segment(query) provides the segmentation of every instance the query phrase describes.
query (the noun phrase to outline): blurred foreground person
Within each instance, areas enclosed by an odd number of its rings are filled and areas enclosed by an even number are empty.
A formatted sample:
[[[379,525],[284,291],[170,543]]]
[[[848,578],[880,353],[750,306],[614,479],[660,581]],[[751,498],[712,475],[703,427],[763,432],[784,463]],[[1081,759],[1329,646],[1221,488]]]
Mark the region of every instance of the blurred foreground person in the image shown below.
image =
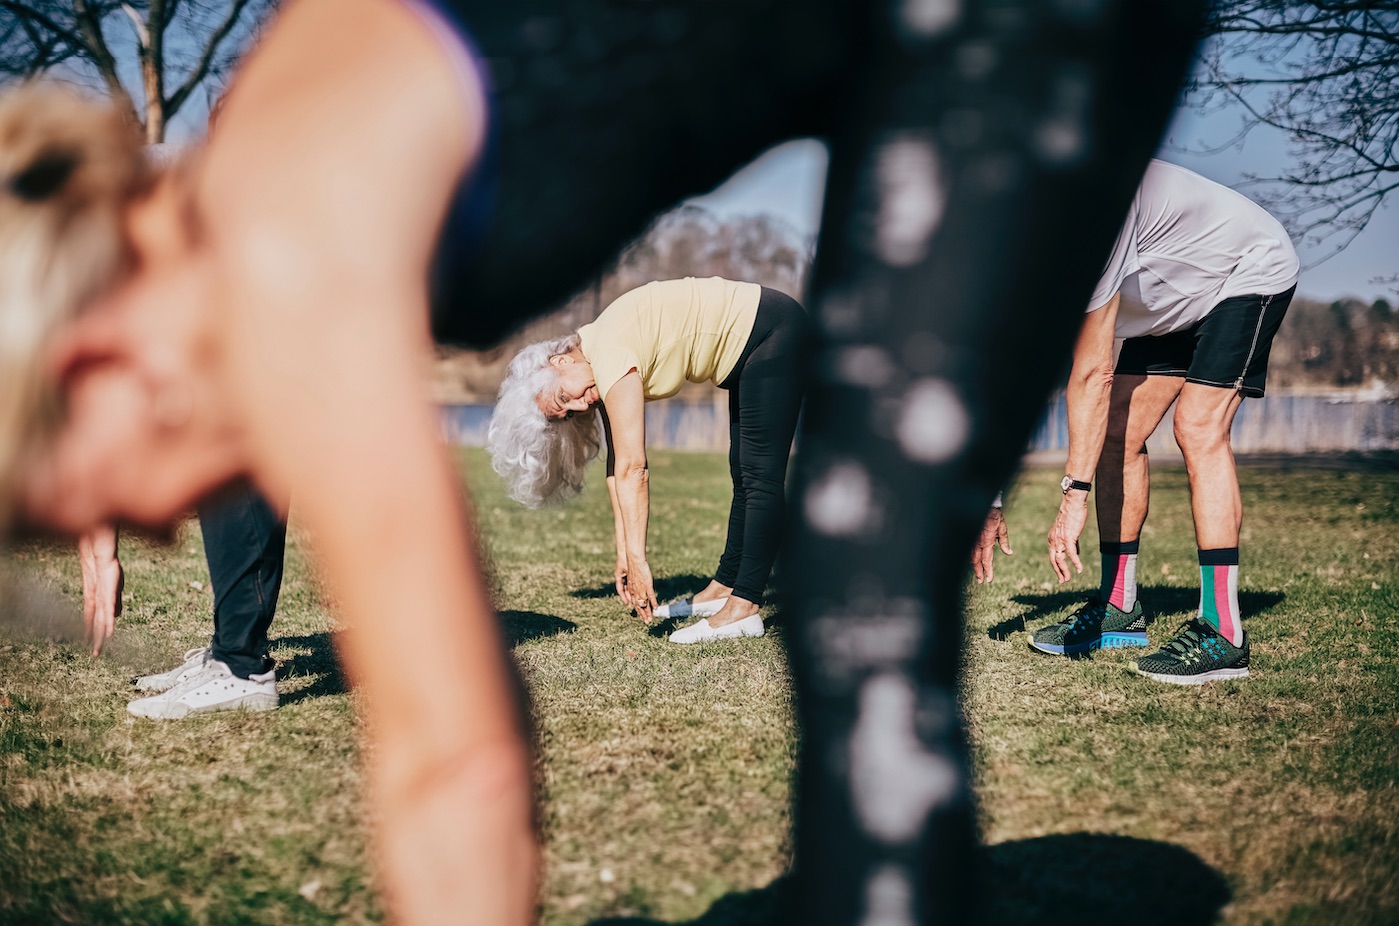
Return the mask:
[[[1244,398],[1263,396],[1271,344],[1295,292],[1300,263],[1286,231],[1276,219],[1242,195],[1183,168],[1152,160],[1096,289],[1076,347],[1068,388],[1069,449],[1060,510],[1049,535],[1050,560],[1061,583],[1083,568],[1077,551],[1094,472],[1100,489],[1097,514],[1102,560],[1100,592],[1066,621],[1035,631],[1031,645],[1044,652],[1075,655],[1099,647],[1146,646],[1146,620],[1136,583],[1136,561],[1148,508],[1149,470],[1145,443],[1175,402],[1173,429],[1187,467],[1201,578],[1200,610],[1164,648],[1137,661],[1137,672],[1159,681],[1187,685],[1248,676],[1249,648],[1237,595],[1242,505],[1230,442],[1232,422]],[[1113,338],[1125,339],[1114,371]]]
[[[661,209],[714,185],[770,144],[804,134],[830,138],[831,169],[812,296],[818,336],[792,511],[793,653],[802,728],[792,923],[962,923],[975,905],[974,818],[956,698],[963,571],[990,500],[1010,475],[1081,319],[1081,307],[1168,113],[1195,33],[1200,4],[1119,0],[1093,4],[889,2],[443,3],[438,9],[379,0],[299,0],[289,5],[240,75],[210,146],[187,180],[173,178],[95,214],[122,219],[111,266],[121,283],[96,302],[72,298],[20,355],[41,393],[15,427],[0,426],[0,472],[29,522],[75,532],[117,519],[164,524],[195,500],[244,475],[275,498],[293,490],[347,625],[341,654],[366,697],[370,782],[385,895],[400,922],[518,924],[532,919],[538,854],[531,824],[530,761],[506,656],[473,553],[457,481],[418,376],[432,335],[486,344],[569,293]],[[3,223],[33,221],[27,246],[64,252],[71,240],[51,218],[81,199],[64,180],[84,176],[85,162],[39,144],[17,168],[7,153]],[[1,237],[3,261],[24,263],[23,244]]]
[[[495,468],[506,480],[513,498],[532,507],[575,494],[582,486],[584,467],[598,453],[599,414],[607,450],[606,473],[614,514],[617,559],[615,575],[618,594],[642,619],[693,616],[701,619],[669,636],[677,644],[764,634],[759,612],[783,526],[784,480],[803,393],[802,380],[811,335],[810,324],[801,306],[784,293],[753,284],[713,278],[653,282],[618,297],[591,323],[569,336],[528,346],[517,354],[502,385],[487,439]],[[684,603],[658,607],[646,552],[649,501],[644,402],[675,395],[685,383],[709,381],[729,392],[730,456],[733,496],[724,551],[711,584]]]

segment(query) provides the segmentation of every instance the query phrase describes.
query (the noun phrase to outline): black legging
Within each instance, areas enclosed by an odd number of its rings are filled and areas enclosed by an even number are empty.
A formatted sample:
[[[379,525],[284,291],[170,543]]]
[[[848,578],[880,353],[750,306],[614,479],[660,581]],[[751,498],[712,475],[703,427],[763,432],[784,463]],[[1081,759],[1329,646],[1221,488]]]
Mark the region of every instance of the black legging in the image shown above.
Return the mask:
[[[488,344],[584,284],[661,209],[713,186],[768,146],[797,135],[822,135],[830,142],[831,164],[809,304],[817,330],[785,544],[801,742],[796,800],[794,924],[965,923],[973,916],[975,821],[956,695],[961,652],[961,597],[969,553],[993,495],[1010,477],[1081,323],[1082,312],[1173,104],[1201,19],[1203,0],[741,0],[557,0],[513,3],[439,0],[466,23],[493,72],[498,173],[477,180],[496,217],[483,228],[470,207],[453,213],[437,278],[433,329],[439,336]],[[477,239],[469,256],[449,243]]]
[[[716,581],[733,588],[736,596],[760,604],[783,531],[785,479],[788,459],[802,400],[806,358],[812,335],[810,321],[801,306],[787,294],[763,287],[753,330],[735,369],[720,386],[729,390],[730,440],[729,466],[734,489],[725,547],[715,574]]]

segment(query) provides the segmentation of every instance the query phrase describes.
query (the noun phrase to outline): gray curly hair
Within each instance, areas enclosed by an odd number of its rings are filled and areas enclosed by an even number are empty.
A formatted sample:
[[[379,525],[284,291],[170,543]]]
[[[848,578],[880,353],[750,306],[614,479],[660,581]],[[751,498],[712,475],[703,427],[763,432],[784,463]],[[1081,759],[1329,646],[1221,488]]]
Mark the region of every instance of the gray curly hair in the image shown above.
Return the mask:
[[[602,441],[599,415],[589,414],[554,420],[548,419],[537,405],[537,396],[557,383],[558,373],[549,358],[569,352],[580,344],[579,336],[575,333],[563,337],[534,343],[520,350],[509,364],[488,429],[487,442],[494,470],[505,480],[510,497],[531,509],[575,497],[583,488],[586,465],[598,455]]]

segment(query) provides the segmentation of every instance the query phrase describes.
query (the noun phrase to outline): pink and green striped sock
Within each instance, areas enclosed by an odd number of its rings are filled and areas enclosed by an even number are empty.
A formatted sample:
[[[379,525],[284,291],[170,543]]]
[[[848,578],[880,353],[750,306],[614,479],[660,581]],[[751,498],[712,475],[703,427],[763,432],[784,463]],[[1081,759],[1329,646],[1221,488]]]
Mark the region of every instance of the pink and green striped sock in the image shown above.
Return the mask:
[[[1198,551],[1201,577],[1201,592],[1199,619],[1209,624],[1236,647],[1242,645],[1243,633],[1238,602],[1237,583],[1239,559],[1239,549],[1236,547]]]
[[[1100,549],[1102,568],[1099,598],[1123,611],[1130,612],[1135,606],[1137,599],[1136,562],[1140,540],[1116,543],[1100,542]]]

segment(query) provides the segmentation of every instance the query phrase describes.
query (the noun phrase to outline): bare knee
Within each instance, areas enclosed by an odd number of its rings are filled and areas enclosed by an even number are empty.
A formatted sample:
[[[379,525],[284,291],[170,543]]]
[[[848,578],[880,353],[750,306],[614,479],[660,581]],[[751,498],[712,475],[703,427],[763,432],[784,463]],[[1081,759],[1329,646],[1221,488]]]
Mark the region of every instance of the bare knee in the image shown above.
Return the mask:
[[[1215,410],[1181,402],[1177,406],[1173,421],[1173,427],[1175,439],[1182,453],[1187,459],[1212,453],[1229,446],[1229,433],[1227,421]]]

